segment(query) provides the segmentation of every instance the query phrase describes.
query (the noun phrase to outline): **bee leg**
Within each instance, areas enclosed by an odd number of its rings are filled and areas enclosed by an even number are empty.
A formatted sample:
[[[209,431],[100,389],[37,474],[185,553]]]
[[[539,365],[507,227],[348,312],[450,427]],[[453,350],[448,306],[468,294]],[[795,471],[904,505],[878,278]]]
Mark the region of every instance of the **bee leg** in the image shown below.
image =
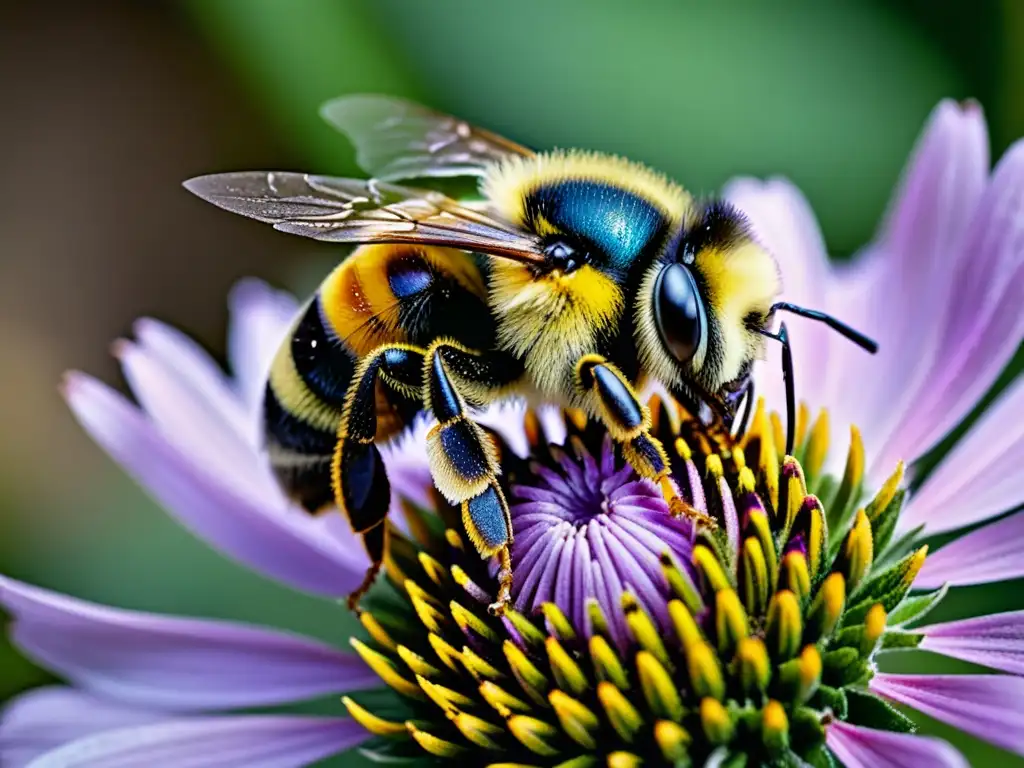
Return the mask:
[[[490,436],[467,416],[465,398],[460,391],[474,394],[477,401],[515,380],[523,371],[513,359],[496,353],[482,354],[443,339],[428,348],[424,364],[424,399],[438,422],[428,433],[427,445],[432,477],[439,492],[451,503],[460,506],[465,531],[482,558],[497,556],[499,560],[499,587],[495,602],[489,607],[492,613],[501,614],[511,599],[512,572],[509,548],[513,538],[509,507],[497,480],[500,468],[496,447]]]
[[[398,393],[419,398],[423,350],[406,345],[387,345],[376,350],[364,359],[357,370],[346,398],[331,467],[331,481],[336,503],[346,516],[354,532],[361,535],[371,562],[363,582],[349,597],[349,607],[354,609],[375,580],[386,553],[387,539],[385,520],[391,500],[390,486],[381,455],[374,442],[377,430],[377,386],[381,381]]]
[[[615,365],[598,354],[586,354],[576,364],[576,382],[581,391],[593,397],[600,417],[613,440],[620,445],[625,459],[639,475],[658,483],[673,515],[687,517],[699,525],[714,528],[716,524],[713,518],[697,510],[682,498],[678,488],[670,475],[668,458],[660,441],[650,434],[651,418],[649,409],[641,403],[634,389]]]

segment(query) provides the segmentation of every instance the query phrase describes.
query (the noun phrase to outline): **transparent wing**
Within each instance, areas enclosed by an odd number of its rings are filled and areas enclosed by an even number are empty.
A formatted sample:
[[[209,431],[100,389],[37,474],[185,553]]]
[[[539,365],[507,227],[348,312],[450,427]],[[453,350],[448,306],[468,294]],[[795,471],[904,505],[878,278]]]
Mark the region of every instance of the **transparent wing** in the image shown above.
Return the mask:
[[[531,150],[451,116],[436,112],[414,103],[383,96],[357,95],[341,97],[328,102],[320,110],[325,120],[348,136],[357,149],[357,162],[367,173],[381,180],[393,180],[428,177],[480,176],[488,165],[510,156],[530,156],[534,154]]]
[[[540,239],[488,215],[483,206],[462,205],[438,192],[408,188],[375,180],[360,180],[286,172],[255,171],[209,175],[192,179],[183,184],[189,191],[223,209],[271,224],[278,230],[326,241],[356,243],[417,243],[441,245],[539,264],[544,261]]]

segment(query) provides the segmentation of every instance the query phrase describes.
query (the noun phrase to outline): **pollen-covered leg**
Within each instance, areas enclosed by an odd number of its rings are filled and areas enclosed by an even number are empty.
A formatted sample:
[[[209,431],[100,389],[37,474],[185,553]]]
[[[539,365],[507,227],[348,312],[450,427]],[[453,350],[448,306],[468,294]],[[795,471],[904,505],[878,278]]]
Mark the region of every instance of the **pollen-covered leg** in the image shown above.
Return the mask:
[[[682,498],[678,488],[669,474],[669,462],[661,442],[650,434],[651,418],[649,409],[641,403],[634,389],[615,365],[596,354],[587,354],[576,365],[577,385],[593,397],[597,411],[609,434],[620,446],[625,459],[638,474],[658,484],[673,514],[687,517],[702,525],[715,527],[714,520],[695,509]]]
[[[379,349],[365,359],[357,371],[347,397],[331,467],[332,486],[338,506],[346,516],[354,532],[362,535],[371,563],[363,583],[349,598],[350,607],[355,607],[372,584],[380,569],[386,548],[385,520],[390,502],[390,486],[381,454],[374,442],[378,431],[378,392],[380,386],[394,398],[419,399],[419,382],[423,356],[422,350],[406,345],[389,345]]]
[[[427,404],[439,423],[428,433],[427,447],[432,477],[439,492],[451,503],[459,505],[467,534],[482,557],[499,556],[499,594],[491,609],[499,613],[509,601],[512,576],[508,548],[513,538],[508,505],[496,478],[500,472],[500,462],[493,440],[483,429],[469,418],[466,412],[466,396],[476,403],[486,402],[496,392],[516,379],[522,373],[513,359],[497,354],[484,355],[465,348],[453,342],[441,341],[431,346],[426,355],[424,372]]]

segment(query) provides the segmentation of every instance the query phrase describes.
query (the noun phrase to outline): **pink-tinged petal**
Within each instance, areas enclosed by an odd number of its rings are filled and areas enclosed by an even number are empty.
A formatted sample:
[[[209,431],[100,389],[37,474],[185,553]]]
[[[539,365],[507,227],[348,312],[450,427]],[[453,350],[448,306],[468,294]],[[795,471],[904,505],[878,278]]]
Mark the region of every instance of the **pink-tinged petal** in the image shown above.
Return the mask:
[[[346,690],[374,687],[379,681],[358,657],[299,636],[227,622],[179,618],[106,607],[24,584],[0,575],[0,604],[15,618],[11,638],[31,658],[87,690],[116,700],[153,708],[183,710],[237,709],[301,701]]]
[[[278,485],[260,455],[240,429],[246,429],[240,424],[233,424],[216,401],[197,389],[189,376],[182,374],[182,368],[171,365],[145,346],[126,341],[117,345],[116,351],[126,378],[141,407],[163,435],[185,455],[190,457],[197,468],[233,488],[235,492],[257,499],[277,500],[278,505],[284,506],[285,502]],[[226,396],[233,400],[239,417],[245,418],[239,402],[229,391]]]
[[[163,437],[141,412],[113,390],[88,376],[74,373],[65,380],[65,396],[83,427],[144,489],[191,531],[227,555],[275,579],[307,592],[336,597],[348,594],[360,584],[366,560],[362,552],[324,533],[323,525],[294,507],[282,509],[242,496],[201,470]]]
[[[947,742],[937,738],[867,728],[833,720],[826,729],[826,745],[846,768],[952,768],[969,768],[969,764],[964,757]]]
[[[859,328],[880,341],[879,355],[848,370],[845,397],[856,397],[869,417],[858,421],[865,435],[869,455],[877,455],[901,426],[903,415],[912,414],[931,385],[929,372],[949,355],[942,331],[956,283],[954,275],[958,261],[962,261],[969,224],[987,179],[989,157],[984,117],[977,106],[944,101],[933,112],[907,168],[877,241],[870,248],[879,275],[875,283],[858,297],[861,308],[856,320]],[[879,458],[871,474],[887,472],[896,459],[891,453]],[[860,370],[884,371],[886,375],[862,376]],[[911,455],[897,456],[912,461],[923,449]]]
[[[127,704],[112,702],[72,688],[60,686],[50,686],[29,691],[12,700],[0,713],[0,768],[22,768],[39,756],[67,743],[98,732],[125,727],[149,724],[167,718],[166,714]]]
[[[879,459],[884,463],[898,455],[911,459],[917,458],[958,424],[994,382],[1024,340],[1024,314],[1019,310],[1024,303],[1024,143],[1019,142],[1009,150],[997,166],[992,181],[980,201],[961,256],[951,267],[954,289],[949,292],[946,316],[930,320],[942,329],[933,358],[926,366],[914,399],[905,400],[907,411],[893,430],[895,436]]]
[[[933,554],[929,555],[914,584],[914,588],[925,589],[937,588],[946,582],[954,587],[1008,580],[1024,576],[1024,559],[1021,555],[1021,543],[1024,539],[1024,512],[1013,515],[978,529],[947,544]]]
[[[1024,754],[1024,679],[1005,675],[905,675],[877,673],[868,685],[872,691],[891,700],[914,708],[929,716],[997,745],[1020,754]]]
[[[226,766],[243,766],[247,768],[300,768],[357,746],[371,735],[352,720],[298,716],[239,715],[235,716],[179,718],[149,725],[107,731],[77,740],[43,755],[31,764],[31,768],[137,768],[141,766],[174,766],[178,768],[222,768]]]
[[[900,524],[905,531],[924,523],[928,534],[936,534],[980,522],[1024,503],[1024,492],[1021,488],[1018,473],[1024,462],[1024,378],[1003,393],[945,458],[937,469],[912,497],[901,517]]]
[[[787,180],[779,178],[763,181],[747,178],[740,178],[729,182],[723,195],[749,218],[756,237],[774,256],[778,262],[783,284],[782,297],[789,302],[813,308],[827,307],[827,293],[833,277],[822,235],[810,206],[799,190]],[[800,371],[800,397],[812,403],[820,403],[828,382],[830,352],[834,342],[827,329],[820,324],[803,318],[786,316],[785,321],[793,339],[794,368]],[[785,402],[779,345],[770,345],[767,350],[767,361],[758,366],[757,391],[766,397],[767,402],[776,406]]]
[[[298,312],[299,306],[294,297],[286,292],[275,290],[259,279],[245,278],[236,283],[229,296],[230,325],[228,339],[228,358],[234,375],[236,392],[252,413],[258,411],[271,362]]]
[[[133,329],[138,345],[157,358],[179,379],[197,394],[210,403],[219,417],[237,431],[243,434],[247,424],[245,409],[224,372],[214,359],[194,340],[175,328],[150,318],[141,318],[135,322]]]
[[[937,624],[919,628],[913,631],[924,635],[920,648],[1014,674],[1024,675],[1024,611],[1015,611]]]

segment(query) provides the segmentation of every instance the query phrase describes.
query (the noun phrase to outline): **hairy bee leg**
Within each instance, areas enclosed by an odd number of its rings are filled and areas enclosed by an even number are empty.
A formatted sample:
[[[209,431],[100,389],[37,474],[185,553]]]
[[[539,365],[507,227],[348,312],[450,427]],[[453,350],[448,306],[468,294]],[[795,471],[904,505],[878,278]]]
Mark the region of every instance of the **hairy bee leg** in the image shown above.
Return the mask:
[[[348,520],[354,532],[361,535],[371,563],[359,588],[349,596],[349,606],[354,609],[375,581],[386,553],[387,540],[385,520],[390,503],[390,486],[381,455],[374,442],[377,430],[377,385],[381,380],[396,392],[419,399],[423,349],[397,344],[380,347],[364,359],[357,370],[347,395],[331,465],[331,481],[336,503]]]
[[[477,395],[479,399],[516,379],[521,371],[510,359],[497,355],[484,355],[452,342],[442,340],[433,344],[427,351],[424,366],[425,401],[438,422],[428,433],[427,447],[432,477],[437,488],[448,501],[460,506],[464,528],[477,551],[484,558],[496,555],[499,559],[499,591],[490,609],[495,615],[503,612],[511,598],[512,572],[509,548],[513,537],[509,507],[497,480],[500,469],[499,458],[491,437],[467,416],[465,399],[459,390]]]
[[[600,417],[610,435],[621,447],[625,459],[639,475],[657,483],[673,515],[686,517],[698,524],[713,528],[717,525],[711,517],[698,511],[681,497],[679,490],[669,474],[669,462],[661,442],[650,434],[651,418],[649,409],[641,403],[634,389],[615,365],[599,355],[589,354],[582,357],[576,365],[577,384],[583,392],[589,393],[594,397]]]

